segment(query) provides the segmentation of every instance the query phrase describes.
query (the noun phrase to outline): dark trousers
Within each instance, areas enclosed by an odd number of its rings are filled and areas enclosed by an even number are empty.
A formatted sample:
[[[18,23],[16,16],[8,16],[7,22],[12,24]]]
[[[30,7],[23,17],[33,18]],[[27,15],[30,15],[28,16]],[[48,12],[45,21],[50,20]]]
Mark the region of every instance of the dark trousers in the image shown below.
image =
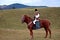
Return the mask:
[[[35,23],[37,29],[41,28],[40,27],[40,22],[38,21],[36,21],[36,25]]]

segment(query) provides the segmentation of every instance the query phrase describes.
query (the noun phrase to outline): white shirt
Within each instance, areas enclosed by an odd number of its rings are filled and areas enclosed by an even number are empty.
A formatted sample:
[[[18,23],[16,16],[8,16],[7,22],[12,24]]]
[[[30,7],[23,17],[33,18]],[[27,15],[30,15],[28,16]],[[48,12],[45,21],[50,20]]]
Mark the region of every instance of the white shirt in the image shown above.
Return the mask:
[[[35,14],[35,18],[39,18],[40,14],[39,16],[39,12],[36,16]]]

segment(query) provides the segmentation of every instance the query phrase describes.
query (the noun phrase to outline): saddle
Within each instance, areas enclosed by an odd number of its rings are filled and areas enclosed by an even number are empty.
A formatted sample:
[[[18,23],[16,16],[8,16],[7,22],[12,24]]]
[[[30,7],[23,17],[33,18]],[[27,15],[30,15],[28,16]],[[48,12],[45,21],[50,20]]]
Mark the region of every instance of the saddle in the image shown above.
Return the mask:
[[[35,23],[32,28],[33,30],[40,29],[40,22],[38,21],[36,21],[36,25]]]

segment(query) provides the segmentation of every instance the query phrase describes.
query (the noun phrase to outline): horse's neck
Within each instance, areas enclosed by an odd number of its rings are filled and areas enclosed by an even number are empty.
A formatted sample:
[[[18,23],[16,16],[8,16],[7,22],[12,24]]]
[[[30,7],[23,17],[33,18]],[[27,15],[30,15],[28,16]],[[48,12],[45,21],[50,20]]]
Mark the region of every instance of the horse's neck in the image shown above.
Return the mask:
[[[27,17],[25,22],[28,24],[33,20],[29,17]]]

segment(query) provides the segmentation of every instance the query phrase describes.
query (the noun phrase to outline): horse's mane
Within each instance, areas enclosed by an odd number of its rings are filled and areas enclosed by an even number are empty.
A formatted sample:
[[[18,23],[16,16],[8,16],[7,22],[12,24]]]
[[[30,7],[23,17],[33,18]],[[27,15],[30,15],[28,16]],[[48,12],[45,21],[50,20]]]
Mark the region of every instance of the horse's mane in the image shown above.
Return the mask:
[[[32,20],[34,20],[32,18],[26,15],[23,15],[26,17]]]

